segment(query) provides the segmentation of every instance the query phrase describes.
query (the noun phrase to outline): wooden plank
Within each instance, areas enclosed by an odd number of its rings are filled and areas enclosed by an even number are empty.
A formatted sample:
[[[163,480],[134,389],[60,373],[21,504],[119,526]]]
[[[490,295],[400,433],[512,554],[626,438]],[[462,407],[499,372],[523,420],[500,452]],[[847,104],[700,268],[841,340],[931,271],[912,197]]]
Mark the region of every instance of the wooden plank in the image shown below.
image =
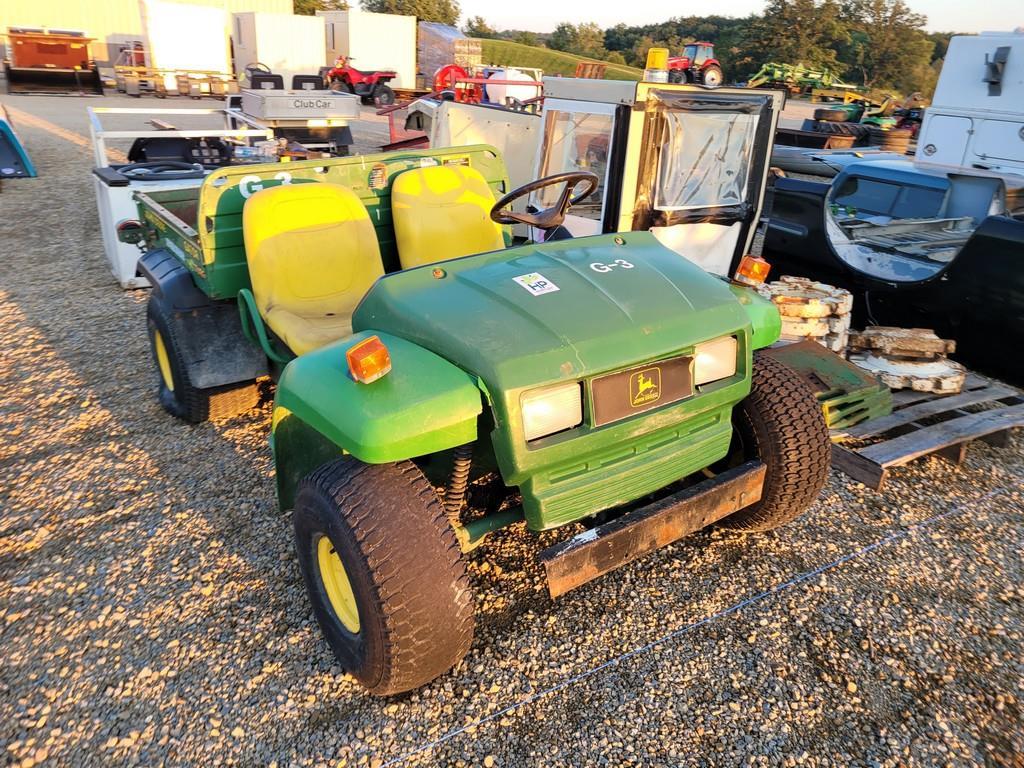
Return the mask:
[[[892,396],[895,409],[900,409],[920,402],[927,401],[945,396],[929,392],[921,392],[910,389],[901,389],[893,392]],[[996,384],[995,382],[969,371],[962,388],[962,392],[972,391]]]
[[[920,419],[967,406],[1001,398],[1014,394],[1014,390],[1001,384],[955,395],[936,397],[930,400],[902,408],[889,415],[858,424],[846,430],[846,435],[851,438],[859,438],[877,435],[899,426],[911,423]]]
[[[886,473],[884,468],[875,462],[865,458],[854,449],[847,448],[838,444],[833,444],[831,461],[833,467],[839,470],[861,483],[877,491],[881,491],[884,486]]]
[[[883,468],[905,464],[914,459],[962,441],[974,439],[1010,428],[1024,426],[1024,404],[1005,408],[998,408],[962,417],[921,429],[909,434],[862,448],[858,452],[861,457],[875,462]]]
[[[761,461],[752,461],[729,470],[669,497],[635,509],[616,519],[586,531],[541,552],[539,557],[545,569],[550,595],[554,598],[714,522],[757,502],[761,497],[766,467]]]

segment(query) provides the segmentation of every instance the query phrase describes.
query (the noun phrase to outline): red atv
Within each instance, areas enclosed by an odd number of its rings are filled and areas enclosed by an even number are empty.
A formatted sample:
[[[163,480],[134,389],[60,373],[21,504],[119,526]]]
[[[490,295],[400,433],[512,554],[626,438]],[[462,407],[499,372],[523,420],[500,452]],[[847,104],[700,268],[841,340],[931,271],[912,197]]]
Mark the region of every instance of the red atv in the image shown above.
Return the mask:
[[[693,83],[700,84],[710,87],[719,87],[723,81],[723,71],[718,61],[714,56],[714,47],[712,43],[706,42],[696,42],[685,45],[682,56],[668,58],[669,81],[673,83]]]
[[[335,62],[335,66],[324,73],[324,85],[331,90],[353,94],[361,97],[364,104],[374,103],[381,107],[395,103],[395,93],[387,82],[397,77],[396,71],[382,71],[364,72],[349,66],[350,57],[340,56]]]

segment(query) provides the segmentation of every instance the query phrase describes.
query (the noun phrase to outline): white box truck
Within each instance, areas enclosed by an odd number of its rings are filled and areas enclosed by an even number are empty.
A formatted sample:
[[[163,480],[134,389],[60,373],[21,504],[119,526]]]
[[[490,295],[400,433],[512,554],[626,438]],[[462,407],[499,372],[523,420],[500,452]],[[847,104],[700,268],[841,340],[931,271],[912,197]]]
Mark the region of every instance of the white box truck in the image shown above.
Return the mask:
[[[235,72],[244,86],[245,69],[249,64],[262,63],[274,73],[282,75],[284,88],[290,88],[294,75],[317,75],[328,62],[325,46],[324,20],[319,17],[276,13],[242,12],[233,14],[231,29],[231,38],[234,51]]]
[[[1024,171],[1024,32],[986,32],[979,35],[952,37],[931,105],[927,108],[918,140],[916,159],[922,162],[1017,173]]]
[[[364,71],[393,70],[398,75],[390,84],[393,88],[408,89],[415,88],[417,69],[416,58],[417,26],[415,16],[374,13],[353,9],[345,11],[318,11],[317,15],[325,24],[327,59],[332,65],[339,56],[349,57],[352,68]]]

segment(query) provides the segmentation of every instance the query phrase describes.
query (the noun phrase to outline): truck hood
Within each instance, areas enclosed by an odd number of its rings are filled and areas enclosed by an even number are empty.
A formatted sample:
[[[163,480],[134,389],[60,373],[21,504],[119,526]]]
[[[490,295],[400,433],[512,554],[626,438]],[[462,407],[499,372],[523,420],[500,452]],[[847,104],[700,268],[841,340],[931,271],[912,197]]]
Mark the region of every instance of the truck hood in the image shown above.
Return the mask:
[[[379,280],[353,314],[353,330],[380,330],[408,339],[444,357],[480,379],[494,393],[595,375],[678,353],[697,343],[750,327],[750,318],[728,285],[658,243],[648,231],[565,240],[472,256],[392,274]]]

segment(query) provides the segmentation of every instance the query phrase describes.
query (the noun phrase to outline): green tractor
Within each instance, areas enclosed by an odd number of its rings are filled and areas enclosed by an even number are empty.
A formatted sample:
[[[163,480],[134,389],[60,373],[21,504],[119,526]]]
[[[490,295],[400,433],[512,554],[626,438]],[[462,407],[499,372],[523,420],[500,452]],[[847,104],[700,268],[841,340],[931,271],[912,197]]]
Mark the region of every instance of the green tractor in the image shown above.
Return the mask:
[[[151,338],[164,407],[191,422],[248,406],[257,378],[270,373],[277,381],[271,437],[280,507],[291,512],[299,562],[316,618],[341,665],[372,693],[389,695],[419,687],[454,667],[471,646],[475,604],[466,571],[466,554],[492,532],[521,521],[535,532],[580,523],[585,529],[540,554],[553,598],[715,521],[741,531],[767,531],[797,517],[815,500],[826,477],[831,449],[822,411],[805,379],[763,351],[780,335],[779,313],[750,287],[727,278],[741,263],[758,220],[781,95],[725,89],[560,79],[548,94],[538,180],[512,190],[500,155],[485,145],[217,170],[194,190],[138,195],[149,250],[139,265],[154,287],[149,308]],[[529,229],[529,241],[513,240],[512,225]]]

